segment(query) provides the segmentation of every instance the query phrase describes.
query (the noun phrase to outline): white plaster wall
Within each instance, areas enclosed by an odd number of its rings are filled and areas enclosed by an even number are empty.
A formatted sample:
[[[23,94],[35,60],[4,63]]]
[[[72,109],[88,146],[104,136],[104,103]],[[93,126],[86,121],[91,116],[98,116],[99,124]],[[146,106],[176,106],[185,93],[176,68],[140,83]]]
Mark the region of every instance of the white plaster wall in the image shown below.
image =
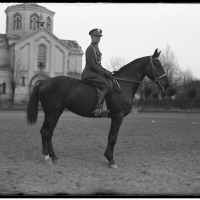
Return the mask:
[[[0,67],[7,66],[8,66],[9,62],[9,51],[8,53],[7,49],[3,48],[4,49],[0,48]]]
[[[63,73],[64,71],[64,53],[59,46],[55,46],[55,57],[54,55],[55,61],[55,66],[54,68],[56,73]]]
[[[77,55],[76,58],[76,68],[78,73],[82,73],[82,55]]]
[[[30,54],[31,56],[30,51],[30,42],[26,43],[25,45],[20,48],[19,53],[19,58],[15,58],[15,59],[19,59],[18,61],[22,63],[22,66],[23,70],[28,70],[29,68],[29,64]]]
[[[69,67],[68,72],[75,72],[75,71],[79,73],[82,73],[82,56],[80,55],[74,54],[70,56],[69,59]],[[66,67],[68,67],[67,65]]]
[[[69,65],[68,72],[72,72],[76,71],[76,60],[74,55],[70,55],[69,60]]]

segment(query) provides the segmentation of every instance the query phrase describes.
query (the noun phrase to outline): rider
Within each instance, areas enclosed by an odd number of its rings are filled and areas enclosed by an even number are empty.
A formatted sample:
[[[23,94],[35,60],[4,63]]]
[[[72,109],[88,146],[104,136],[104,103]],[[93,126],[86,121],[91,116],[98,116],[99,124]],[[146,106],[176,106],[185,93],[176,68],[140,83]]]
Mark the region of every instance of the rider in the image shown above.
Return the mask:
[[[105,78],[105,76],[112,77],[112,73],[101,66],[101,57],[102,55],[99,49],[98,44],[99,43],[102,36],[102,30],[100,29],[94,29],[89,32],[89,34],[91,37],[91,43],[89,47],[87,49],[85,54],[86,56],[86,64],[81,76],[82,78],[87,80],[88,81],[93,85],[96,87],[100,88],[101,90],[95,109],[93,112],[95,116],[103,114],[107,114],[111,111],[107,110],[102,110],[102,107],[105,96],[109,88],[109,84],[107,82]]]

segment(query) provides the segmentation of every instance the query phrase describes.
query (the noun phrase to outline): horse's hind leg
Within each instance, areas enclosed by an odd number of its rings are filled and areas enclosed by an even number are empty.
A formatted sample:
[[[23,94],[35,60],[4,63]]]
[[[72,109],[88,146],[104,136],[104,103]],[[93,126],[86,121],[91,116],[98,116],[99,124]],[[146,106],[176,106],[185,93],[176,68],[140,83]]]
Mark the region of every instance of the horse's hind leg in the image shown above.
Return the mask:
[[[56,126],[59,118],[62,113],[63,112],[56,112],[56,113],[49,115],[45,114],[45,119],[42,127],[40,131],[41,132],[42,144],[42,152],[44,156],[45,154],[45,159],[46,163],[51,164],[52,164],[51,160],[50,160],[49,156],[51,157],[53,162],[55,162],[58,158],[55,154],[54,149],[53,151],[52,139],[53,133]]]

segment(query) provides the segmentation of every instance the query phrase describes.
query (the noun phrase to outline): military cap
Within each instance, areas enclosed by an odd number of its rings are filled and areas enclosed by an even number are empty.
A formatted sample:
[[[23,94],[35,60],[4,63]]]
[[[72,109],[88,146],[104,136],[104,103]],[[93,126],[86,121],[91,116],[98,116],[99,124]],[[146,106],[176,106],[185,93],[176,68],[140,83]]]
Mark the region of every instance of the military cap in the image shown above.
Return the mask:
[[[100,29],[92,29],[89,33],[89,35],[93,36],[96,35],[102,36],[102,30]]]

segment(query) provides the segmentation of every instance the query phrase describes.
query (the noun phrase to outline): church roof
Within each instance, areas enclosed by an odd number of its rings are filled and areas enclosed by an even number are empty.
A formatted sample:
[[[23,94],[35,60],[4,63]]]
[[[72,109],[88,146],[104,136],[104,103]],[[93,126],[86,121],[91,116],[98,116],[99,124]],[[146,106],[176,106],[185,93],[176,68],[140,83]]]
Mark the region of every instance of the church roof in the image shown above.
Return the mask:
[[[69,47],[71,53],[78,53],[83,54],[83,52],[81,48],[77,42],[78,41],[70,40],[60,40],[68,47]]]

